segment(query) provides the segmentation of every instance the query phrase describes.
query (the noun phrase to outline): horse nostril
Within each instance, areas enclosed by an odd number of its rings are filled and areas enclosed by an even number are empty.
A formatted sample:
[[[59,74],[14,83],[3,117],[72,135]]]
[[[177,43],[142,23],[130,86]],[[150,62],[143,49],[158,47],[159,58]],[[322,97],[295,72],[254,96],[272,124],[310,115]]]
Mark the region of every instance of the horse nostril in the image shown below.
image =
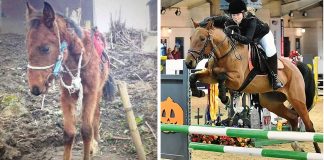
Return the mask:
[[[33,95],[37,96],[41,94],[39,87],[35,86],[33,86],[31,92]]]

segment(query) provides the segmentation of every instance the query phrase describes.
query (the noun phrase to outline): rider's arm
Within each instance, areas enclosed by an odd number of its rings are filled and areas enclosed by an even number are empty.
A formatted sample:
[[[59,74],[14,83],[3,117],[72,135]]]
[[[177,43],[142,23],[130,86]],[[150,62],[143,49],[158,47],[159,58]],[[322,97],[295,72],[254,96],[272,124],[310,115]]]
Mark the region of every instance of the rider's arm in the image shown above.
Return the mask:
[[[204,27],[206,26],[209,20],[212,20],[215,27],[221,28],[225,28],[224,25],[224,23],[230,18],[226,16],[210,16],[212,17],[208,17],[204,19],[204,20],[199,23],[199,26]]]
[[[245,35],[241,35],[237,33],[235,33],[231,34],[231,37],[239,42],[243,44],[248,44],[253,42],[253,38],[255,31],[257,23],[256,19],[251,19],[250,21],[249,19],[249,24],[247,28],[246,34]]]

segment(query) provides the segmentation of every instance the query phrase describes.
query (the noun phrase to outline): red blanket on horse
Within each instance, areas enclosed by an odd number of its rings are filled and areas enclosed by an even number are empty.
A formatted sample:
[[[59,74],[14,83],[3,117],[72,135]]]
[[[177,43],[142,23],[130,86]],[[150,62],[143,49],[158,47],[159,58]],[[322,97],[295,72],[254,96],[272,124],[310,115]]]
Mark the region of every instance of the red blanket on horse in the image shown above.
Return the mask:
[[[105,47],[106,47],[102,33],[101,33],[98,31],[94,31],[93,38],[93,42],[99,56],[100,57],[101,57]]]

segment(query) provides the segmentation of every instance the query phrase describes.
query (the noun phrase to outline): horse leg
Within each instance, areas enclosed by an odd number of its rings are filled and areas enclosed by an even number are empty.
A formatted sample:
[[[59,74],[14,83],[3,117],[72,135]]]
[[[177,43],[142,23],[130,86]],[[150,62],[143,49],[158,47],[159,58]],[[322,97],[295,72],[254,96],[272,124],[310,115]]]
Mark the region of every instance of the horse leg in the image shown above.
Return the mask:
[[[63,118],[64,132],[63,136],[64,142],[64,152],[63,159],[66,160],[71,160],[72,154],[72,145],[76,134],[75,121],[75,104],[76,100],[69,95],[68,93],[63,91],[61,97],[61,107],[63,114]]]
[[[100,139],[99,129],[100,125],[100,104],[102,93],[103,92],[99,92],[97,100],[97,105],[94,113],[93,128],[93,138],[91,150],[92,154],[95,154],[98,148],[98,143]]]
[[[217,83],[217,81],[216,80],[212,78],[210,70],[206,69],[199,71],[193,74],[189,77],[190,87],[190,88],[192,92],[192,96],[201,97],[203,97],[205,95],[203,91],[199,90],[198,89],[196,83],[198,80],[203,83],[210,84]]]
[[[282,103],[277,106],[276,110],[268,110],[274,113],[280,117],[284,118],[289,122],[291,126],[291,130],[293,131],[297,131],[298,129],[298,114],[294,111],[289,109]],[[298,144],[298,141],[295,141],[291,143],[291,147],[292,147],[294,151],[305,152],[303,148]]]
[[[90,153],[92,154],[96,154],[98,149],[98,143],[100,139],[99,130],[100,114],[100,110],[99,106],[97,106],[94,114],[93,127],[93,135],[91,147]]]
[[[290,102],[296,111],[303,121],[305,125],[305,128],[307,132],[315,132],[312,121],[310,119],[308,111],[306,106],[305,103],[303,103],[297,100],[293,99],[291,99]],[[314,147],[316,152],[319,153],[321,153],[321,151],[317,142],[313,142]]]
[[[272,101],[268,100],[264,97],[263,98],[261,93],[260,96],[260,105],[268,109],[269,111],[274,113],[280,117],[284,118],[290,123],[292,132],[293,131],[297,131],[298,123],[298,114],[295,112],[289,109],[282,103],[273,103]],[[304,150],[299,146],[297,141],[295,141],[291,143],[291,147],[296,151],[299,151],[304,152]]]
[[[90,154],[93,137],[93,125],[94,115],[96,108],[97,104],[96,102],[97,98],[97,94],[93,93],[89,93],[84,95],[83,103],[82,120],[82,124],[81,131],[84,147],[84,155],[83,159],[85,160],[89,160],[90,158]]]
[[[274,113],[280,117],[287,119],[291,126],[293,131],[295,131],[297,130],[298,122],[298,115],[293,111],[289,109],[281,102],[274,102],[269,100],[265,97],[260,94],[260,105],[263,107],[267,108],[269,111]]]
[[[199,90],[198,90],[196,82],[198,81],[199,74],[196,73],[192,74],[189,78],[190,87],[192,94],[192,96],[199,97],[204,97],[204,95],[203,91]]]

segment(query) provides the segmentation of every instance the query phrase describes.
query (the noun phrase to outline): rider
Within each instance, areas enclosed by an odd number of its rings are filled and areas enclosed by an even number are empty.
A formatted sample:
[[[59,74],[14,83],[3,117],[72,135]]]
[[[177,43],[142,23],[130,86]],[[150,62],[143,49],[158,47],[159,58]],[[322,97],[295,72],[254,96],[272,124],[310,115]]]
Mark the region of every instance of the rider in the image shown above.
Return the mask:
[[[283,87],[282,83],[278,80],[277,73],[277,59],[276,48],[274,42],[274,38],[272,33],[270,30],[268,25],[260,20],[249,12],[247,12],[247,8],[245,3],[240,0],[236,0],[229,4],[229,13],[231,14],[231,18],[226,16],[222,16],[208,17],[203,21],[198,24],[201,26],[205,26],[210,19],[214,22],[214,26],[218,27],[225,28],[225,33],[230,36],[234,39],[243,44],[248,44],[257,42],[261,44],[266,53],[269,72],[269,76],[271,80],[273,90]],[[228,29],[234,26],[239,29],[241,34],[234,32],[234,30]]]

